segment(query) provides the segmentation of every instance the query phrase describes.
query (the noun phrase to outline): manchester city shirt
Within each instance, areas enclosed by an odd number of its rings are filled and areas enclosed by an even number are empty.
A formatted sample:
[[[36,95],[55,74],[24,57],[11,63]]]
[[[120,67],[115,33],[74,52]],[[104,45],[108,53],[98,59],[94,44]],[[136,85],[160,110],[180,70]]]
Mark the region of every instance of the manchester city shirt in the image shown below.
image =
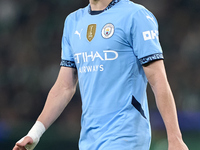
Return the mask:
[[[100,13],[92,14],[89,5],[70,14],[66,19],[64,27],[62,42],[62,57],[61,66],[76,68],[78,72],[79,84],[82,101],[82,109],[81,130],[79,144],[79,150],[145,150],[149,149],[151,136],[146,92],[147,80],[142,65],[158,59],[163,59],[162,51],[158,37],[158,26],[155,17],[145,7],[126,0],[117,1],[112,1],[113,5],[109,5],[109,8]]]

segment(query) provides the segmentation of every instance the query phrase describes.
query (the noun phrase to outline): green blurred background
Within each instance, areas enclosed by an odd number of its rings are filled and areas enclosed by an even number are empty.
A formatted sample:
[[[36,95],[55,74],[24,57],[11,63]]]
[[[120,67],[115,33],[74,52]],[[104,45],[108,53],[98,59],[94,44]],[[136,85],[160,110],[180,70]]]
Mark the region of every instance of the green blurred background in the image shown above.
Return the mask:
[[[60,67],[61,41],[64,20],[69,13],[87,5],[89,0],[0,0],[0,150],[11,150],[15,143],[17,141],[29,131],[43,108],[48,92],[55,81]],[[180,125],[183,135],[184,140],[191,150],[200,150],[200,66],[198,61],[200,57],[200,4],[199,0],[135,0],[134,2],[142,4],[154,13],[159,23],[160,39],[163,48],[168,78],[176,100]],[[77,87],[77,92],[72,100],[58,120],[53,124],[43,136],[36,150],[53,150],[57,149],[78,150],[78,142],[80,127],[81,103],[79,91]],[[151,150],[167,150],[166,132],[161,118],[155,105],[154,97],[150,88],[148,86],[149,104],[151,117],[152,133],[152,141]]]

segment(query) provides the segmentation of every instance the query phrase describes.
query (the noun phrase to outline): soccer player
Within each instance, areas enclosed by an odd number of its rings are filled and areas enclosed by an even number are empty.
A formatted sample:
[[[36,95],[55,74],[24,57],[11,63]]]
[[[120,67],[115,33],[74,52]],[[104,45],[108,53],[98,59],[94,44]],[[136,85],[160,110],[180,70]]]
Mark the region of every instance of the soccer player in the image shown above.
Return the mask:
[[[46,103],[42,112],[34,125],[26,136],[17,142],[13,150],[32,150],[36,145],[42,135],[58,117],[74,95],[78,80],[82,99],[82,109],[81,130],[79,144],[79,150],[147,150],[150,148],[151,134],[147,101],[146,90],[147,82],[149,82],[155,95],[156,103],[166,126],[168,141],[168,150],[189,150],[182,139],[178,123],[176,110],[173,96],[168,83],[164,67],[162,50],[159,42],[158,33],[158,25],[154,16],[144,7],[127,0],[90,0],[90,4],[86,7],[78,10],[70,14],[66,19],[64,27],[62,42],[62,55],[61,68],[57,80],[49,93]]]

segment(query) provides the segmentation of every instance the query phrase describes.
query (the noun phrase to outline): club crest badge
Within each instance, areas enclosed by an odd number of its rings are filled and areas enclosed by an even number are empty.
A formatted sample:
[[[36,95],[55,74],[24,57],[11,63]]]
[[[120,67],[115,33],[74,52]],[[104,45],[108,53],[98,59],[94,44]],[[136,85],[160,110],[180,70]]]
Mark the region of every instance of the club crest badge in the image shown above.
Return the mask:
[[[110,23],[109,23],[105,25],[102,30],[102,36],[107,39],[111,37],[114,33],[114,25]]]
[[[87,33],[87,38],[89,42],[91,42],[95,35],[96,31],[96,24],[91,24],[88,26]]]

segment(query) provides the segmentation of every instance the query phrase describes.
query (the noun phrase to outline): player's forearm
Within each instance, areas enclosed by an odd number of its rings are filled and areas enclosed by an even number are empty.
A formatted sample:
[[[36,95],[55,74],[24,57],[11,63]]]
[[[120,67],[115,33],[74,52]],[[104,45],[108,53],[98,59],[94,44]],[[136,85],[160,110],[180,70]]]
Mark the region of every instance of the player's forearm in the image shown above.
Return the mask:
[[[63,88],[57,88],[60,86],[54,86],[49,93],[45,106],[41,114],[36,122],[30,130],[26,136],[25,136],[17,142],[15,148],[13,149],[19,149],[19,147],[25,149],[29,150],[33,150],[38,143],[41,137],[46,130],[57,118],[61,113],[70,100],[73,95],[75,91],[74,89],[70,89],[66,90]]]
[[[158,83],[153,86],[152,87],[153,90],[155,95],[156,101],[157,106],[165,124],[167,132],[168,137],[168,141],[170,141],[180,139],[182,138],[181,133],[179,127],[177,116],[176,108],[172,92],[171,91],[170,87],[167,80],[165,78],[163,82],[162,80],[162,84]]]
[[[42,122],[44,125],[46,129],[57,119],[69,102],[73,96],[75,92],[76,87],[65,88],[61,88],[57,85],[54,85],[50,91],[47,98],[44,108],[42,112],[38,118],[38,121]]]
[[[177,138],[181,138],[181,134],[178,123],[176,108],[172,92],[171,91],[167,78],[163,61],[162,60],[158,60],[158,61],[153,62],[148,65],[143,67],[148,80],[151,86],[154,93],[156,99],[156,103],[164,122],[166,127],[168,138],[169,141]]]
[[[77,72],[78,71],[74,68],[66,67],[61,67],[58,77],[56,81],[56,82],[52,88],[49,93],[43,110],[38,119],[31,129],[30,130],[27,135],[17,142],[15,147],[14,148],[14,149],[18,149],[20,148],[29,150],[33,150],[39,141],[41,137],[46,130],[58,117],[64,109],[71,99],[75,92],[76,87],[78,79]]]

